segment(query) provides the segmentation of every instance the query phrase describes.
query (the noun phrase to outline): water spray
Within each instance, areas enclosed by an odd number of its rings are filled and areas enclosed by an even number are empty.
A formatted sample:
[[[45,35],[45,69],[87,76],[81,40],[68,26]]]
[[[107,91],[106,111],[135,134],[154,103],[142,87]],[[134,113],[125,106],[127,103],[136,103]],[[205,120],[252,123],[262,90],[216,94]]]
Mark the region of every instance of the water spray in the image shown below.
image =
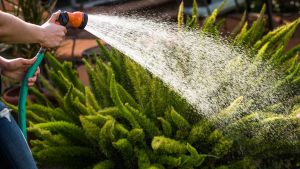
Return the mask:
[[[26,119],[26,100],[28,93],[28,79],[34,76],[34,74],[41,63],[44,57],[44,54],[47,48],[41,47],[37,54],[36,53],[37,58],[35,62],[28,69],[24,77],[22,82],[20,91],[19,96],[18,109],[18,113],[19,125],[23,134],[27,141]],[[88,16],[86,13],[77,11],[75,12],[68,12],[64,11],[62,12],[61,12],[58,19],[56,23],[61,25],[63,26],[81,29],[84,29],[87,24],[88,20]]]

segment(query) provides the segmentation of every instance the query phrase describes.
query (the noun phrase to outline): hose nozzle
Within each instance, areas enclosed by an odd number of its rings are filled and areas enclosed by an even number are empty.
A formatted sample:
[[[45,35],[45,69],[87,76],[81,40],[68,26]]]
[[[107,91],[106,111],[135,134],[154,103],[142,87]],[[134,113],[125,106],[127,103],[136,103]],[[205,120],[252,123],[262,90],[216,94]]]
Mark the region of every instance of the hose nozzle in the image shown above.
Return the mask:
[[[84,29],[87,24],[88,20],[88,15],[86,13],[77,11],[76,12],[72,12],[62,11],[59,16],[58,21],[62,26],[67,26],[68,24],[72,27],[75,28]]]

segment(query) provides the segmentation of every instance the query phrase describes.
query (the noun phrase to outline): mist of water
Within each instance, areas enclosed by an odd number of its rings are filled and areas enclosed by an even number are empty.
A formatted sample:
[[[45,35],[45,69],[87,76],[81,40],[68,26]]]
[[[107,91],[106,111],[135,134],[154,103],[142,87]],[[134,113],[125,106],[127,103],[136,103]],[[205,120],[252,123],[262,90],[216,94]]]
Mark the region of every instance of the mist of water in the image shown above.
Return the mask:
[[[247,54],[240,49],[230,46],[223,38],[213,38],[201,33],[197,30],[193,31],[182,31],[178,32],[176,25],[168,23],[157,22],[141,18],[131,18],[115,16],[97,15],[89,15],[89,21],[86,30],[95,35],[104,41],[125,54],[150,72],[159,78],[182,96],[200,113],[206,116],[212,116],[240,96],[244,96],[244,100],[250,100],[259,101],[259,107],[272,103],[279,99],[280,95],[274,86],[276,76],[265,68],[261,68],[260,64],[254,64],[250,62]]]
[[[287,129],[283,132],[273,131],[272,124],[268,124],[268,120],[264,120],[267,115],[258,113],[250,114],[252,112],[258,112],[267,106],[285,99],[287,93],[283,90],[279,90],[278,83],[281,77],[271,71],[267,65],[259,61],[253,62],[253,57],[240,48],[234,47],[227,42],[224,38],[218,37],[211,37],[197,30],[188,30],[178,31],[177,25],[170,23],[157,22],[143,18],[100,15],[89,15],[89,21],[86,30],[103,40],[126,55],[156,76],[178,93],[189,103],[203,116],[210,120],[226,133],[235,137],[234,133],[248,132],[258,136],[266,130],[272,133],[269,137],[278,140],[290,140],[292,145],[297,143],[292,141],[298,139],[294,131],[293,124],[282,123],[281,127]],[[261,121],[262,127],[249,129],[249,124],[238,120],[248,115],[255,121]],[[279,118],[286,118],[282,114]],[[252,131],[245,131],[247,129]]]

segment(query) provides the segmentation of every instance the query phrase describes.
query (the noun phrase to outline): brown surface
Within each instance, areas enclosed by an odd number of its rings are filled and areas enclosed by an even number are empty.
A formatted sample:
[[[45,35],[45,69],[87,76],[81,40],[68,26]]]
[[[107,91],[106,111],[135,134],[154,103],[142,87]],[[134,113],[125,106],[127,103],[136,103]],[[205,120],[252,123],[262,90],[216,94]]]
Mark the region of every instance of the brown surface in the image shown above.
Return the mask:
[[[61,59],[67,59],[71,57],[77,58],[81,58],[82,56],[82,52],[87,49],[90,48],[97,46],[96,40],[94,39],[77,39],[75,42],[75,46],[73,55],[72,53],[72,49],[74,42],[72,39],[68,39],[64,41],[63,41],[61,45],[57,50],[56,52],[56,56]]]
[[[77,68],[78,75],[80,80],[82,81],[85,86],[88,86],[89,85],[89,81],[87,71],[83,65],[79,65]]]

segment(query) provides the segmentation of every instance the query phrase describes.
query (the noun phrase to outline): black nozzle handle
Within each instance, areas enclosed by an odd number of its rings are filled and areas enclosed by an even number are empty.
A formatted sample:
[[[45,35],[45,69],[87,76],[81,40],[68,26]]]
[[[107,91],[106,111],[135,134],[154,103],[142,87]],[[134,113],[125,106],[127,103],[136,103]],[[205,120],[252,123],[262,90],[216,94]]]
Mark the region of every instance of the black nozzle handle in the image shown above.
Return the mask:
[[[67,12],[66,11],[62,11],[64,12],[61,12],[57,21],[58,21],[60,25],[65,26],[67,25],[69,21],[69,17]]]

